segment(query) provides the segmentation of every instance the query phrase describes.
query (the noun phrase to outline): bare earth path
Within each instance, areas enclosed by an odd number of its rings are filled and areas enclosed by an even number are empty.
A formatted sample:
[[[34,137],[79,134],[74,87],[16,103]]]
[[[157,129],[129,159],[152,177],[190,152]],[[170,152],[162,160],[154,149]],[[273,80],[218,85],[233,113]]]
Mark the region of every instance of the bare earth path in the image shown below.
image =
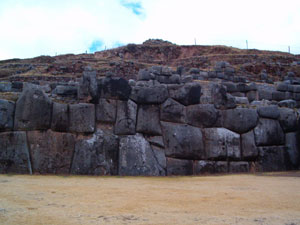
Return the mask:
[[[31,225],[40,224],[44,225],[93,224],[232,224],[279,224],[291,225],[300,224],[300,172],[288,174],[279,174],[263,176],[247,175],[237,175],[198,177],[147,178],[139,177],[100,177],[72,176],[68,177],[58,176],[19,176],[0,175],[0,224],[7,225]]]

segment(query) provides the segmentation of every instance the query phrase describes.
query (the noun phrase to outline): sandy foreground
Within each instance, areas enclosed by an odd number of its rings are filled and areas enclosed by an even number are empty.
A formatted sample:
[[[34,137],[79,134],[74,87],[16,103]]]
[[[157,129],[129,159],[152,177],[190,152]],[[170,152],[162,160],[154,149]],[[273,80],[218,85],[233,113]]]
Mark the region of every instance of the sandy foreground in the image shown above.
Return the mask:
[[[8,225],[31,224],[53,225],[58,224],[64,225],[73,224],[181,224],[277,224],[293,225],[300,224],[300,172],[286,174],[246,175],[209,176],[199,177],[166,177],[162,178],[148,177],[118,177],[54,176],[0,175],[0,224]]]

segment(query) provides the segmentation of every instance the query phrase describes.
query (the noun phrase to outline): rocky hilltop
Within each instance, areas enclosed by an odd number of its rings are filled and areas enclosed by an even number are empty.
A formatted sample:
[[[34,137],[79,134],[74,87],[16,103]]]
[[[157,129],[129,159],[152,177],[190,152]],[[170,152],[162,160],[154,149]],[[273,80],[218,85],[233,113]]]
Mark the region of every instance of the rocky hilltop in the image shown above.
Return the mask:
[[[115,49],[90,54],[49,57],[41,57],[23,60],[9,60],[1,62],[0,103],[0,173],[82,174],[97,175],[149,175],[154,176],[177,175],[195,175],[209,173],[215,173],[296,170],[300,168],[299,143],[300,87],[298,56],[274,52],[265,52],[254,50],[242,50],[218,46],[179,46],[159,40],[150,40],[141,45],[129,45]]]

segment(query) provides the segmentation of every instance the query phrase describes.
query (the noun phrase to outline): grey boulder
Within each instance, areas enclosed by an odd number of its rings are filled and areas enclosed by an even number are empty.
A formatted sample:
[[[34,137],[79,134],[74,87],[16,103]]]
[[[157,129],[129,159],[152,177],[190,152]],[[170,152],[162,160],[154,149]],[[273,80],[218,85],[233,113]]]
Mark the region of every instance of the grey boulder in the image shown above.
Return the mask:
[[[14,119],[15,103],[13,102],[1,99],[0,100],[0,131],[8,131],[13,129]]]
[[[135,134],[136,128],[136,122],[137,108],[137,104],[130,100],[126,101],[117,101],[117,111],[116,122],[114,128],[114,133],[118,135],[131,135]]]
[[[71,171],[72,174],[91,175],[117,175],[118,171],[119,145],[119,138],[107,131],[103,130],[97,130],[93,135],[88,138],[84,137],[80,137],[76,142],[75,149]]]
[[[159,115],[159,106],[155,105],[140,105],[138,109],[137,123],[137,127],[136,128],[137,132],[143,133],[149,135],[161,135],[161,129]]]
[[[223,126],[228,129],[235,132],[240,134],[248,132],[256,126],[258,120],[258,116],[256,111],[255,109],[241,108],[235,108],[237,109],[233,109],[225,110],[223,113]]]
[[[100,98],[99,100],[99,104],[96,105],[96,119],[97,121],[114,123],[116,119],[117,104],[116,100]]]
[[[31,131],[27,133],[28,137],[28,143],[30,147],[30,151],[32,162],[32,168],[34,173],[47,174],[69,174],[70,170],[71,163],[74,150],[75,138],[73,134],[68,133],[54,132],[49,130],[47,131]]]
[[[167,175],[170,176],[180,175],[183,176],[189,175],[193,175],[193,161],[191,160],[186,160],[170,158],[167,158]]]
[[[168,88],[171,99],[172,98],[177,101],[186,106],[189,105],[198,104],[200,103],[201,91],[201,87],[199,83],[187,83],[183,85],[169,85]]]
[[[160,115],[160,119],[164,121],[170,122],[185,123],[186,113],[186,111],[185,106],[170,98],[168,98],[161,106]]]
[[[161,161],[156,158],[159,154],[154,154],[154,153],[149,143],[141,134],[135,134],[137,135],[122,137],[120,141],[119,158],[119,175],[136,176],[154,176],[165,175],[165,168],[162,168],[160,163]],[[164,155],[160,153],[160,157],[164,157]]]
[[[291,132],[296,131],[298,127],[297,124],[297,116],[296,112],[292,109],[286,108],[279,108],[280,114],[279,120],[280,124],[284,131],[285,132]]]
[[[256,145],[259,146],[281,145],[284,144],[284,134],[282,129],[280,126],[279,122],[276,120],[268,119],[264,118],[260,118],[257,127],[255,127],[254,132]]]
[[[52,102],[44,92],[40,90],[38,86],[32,85],[28,85],[23,91],[21,95],[16,103],[15,120],[14,127],[15,130],[44,130],[50,128],[51,118],[52,106]]]
[[[193,126],[202,127],[212,127],[216,123],[218,116],[218,112],[215,108],[213,104],[199,104],[195,105],[192,105],[187,107],[186,111],[187,117],[187,123]]]
[[[206,154],[208,159],[226,159],[227,157],[233,159],[240,159],[241,155],[240,146],[240,135],[229,130],[224,128],[205,128],[204,131],[205,142],[205,146]]]
[[[196,127],[188,126],[190,125],[177,124],[166,122],[161,122],[162,126],[164,142],[166,146],[166,156],[168,157],[186,159],[203,159],[205,155],[201,129]]]
[[[94,132],[95,128],[95,106],[92,104],[84,103],[81,103],[77,104],[72,104],[69,106],[70,114],[70,125],[69,129],[71,132],[84,133],[90,133]]]
[[[52,120],[51,125],[51,129],[54,131],[67,132],[69,127],[69,111],[68,106],[67,104],[55,103],[57,102],[53,103]]]
[[[14,132],[8,132],[0,133],[0,173],[10,173],[31,174],[32,171],[29,152],[27,143],[26,132],[20,131]]]
[[[257,110],[258,113],[260,117],[274,119],[278,119],[280,115],[279,111],[278,106],[272,105],[268,105],[270,106],[259,106]]]

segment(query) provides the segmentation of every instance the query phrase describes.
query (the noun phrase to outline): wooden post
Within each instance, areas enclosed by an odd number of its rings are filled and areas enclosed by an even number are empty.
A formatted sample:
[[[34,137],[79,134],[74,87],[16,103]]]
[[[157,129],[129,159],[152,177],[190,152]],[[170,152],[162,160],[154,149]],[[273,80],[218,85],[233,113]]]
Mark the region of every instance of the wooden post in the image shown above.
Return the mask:
[[[246,48],[248,51],[248,40],[246,40]]]

